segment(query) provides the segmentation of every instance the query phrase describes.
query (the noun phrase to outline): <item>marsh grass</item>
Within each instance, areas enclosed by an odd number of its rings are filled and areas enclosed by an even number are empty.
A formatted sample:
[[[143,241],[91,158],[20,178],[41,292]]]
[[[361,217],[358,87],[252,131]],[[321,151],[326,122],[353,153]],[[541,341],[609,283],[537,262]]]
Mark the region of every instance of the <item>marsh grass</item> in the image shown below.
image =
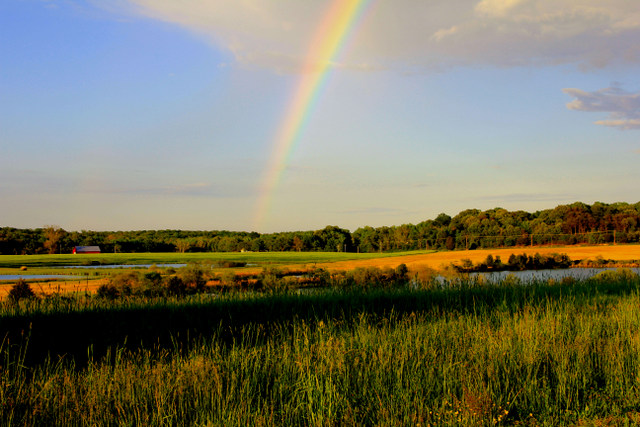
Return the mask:
[[[0,350],[0,411],[4,425],[500,425],[633,424],[640,420],[640,299],[638,277],[621,275],[583,282],[515,284],[504,285],[459,281],[446,288],[426,290],[398,289],[318,292],[312,295],[279,294],[261,295],[234,294],[213,299],[201,296],[186,300],[120,301],[116,304],[93,300],[61,303],[57,309],[27,302],[16,308],[4,307],[0,319],[4,331],[16,319],[32,322],[21,333],[5,339]],[[38,317],[46,318],[56,339],[67,333],[82,338],[79,330],[62,329],[66,317],[95,326],[113,317],[121,320],[127,336],[107,335],[108,328],[95,332],[96,341],[74,357],[53,356],[37,363],[29,362],[29,353],[43,344]],[[174,328],[166,341],[158,340],[168,324],[157,321],[168,314],[185,329]],[[140,337],[147,345],[130,345]],[[100,351],[100,341],[112,343]]]

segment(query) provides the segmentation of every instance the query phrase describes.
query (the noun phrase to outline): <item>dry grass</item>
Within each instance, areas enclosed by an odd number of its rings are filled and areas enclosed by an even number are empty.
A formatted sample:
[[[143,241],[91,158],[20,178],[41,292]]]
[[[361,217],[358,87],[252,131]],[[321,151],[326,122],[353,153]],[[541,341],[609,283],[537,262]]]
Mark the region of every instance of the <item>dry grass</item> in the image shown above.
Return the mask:
[[[66,294],[64,293],[82,292],[95,293],[99,286],[106,283],[108,279],[102,278],[104,279],[80,280],[76,279],[70,280],[51,280],[35,282],[29,282],[31,287],[38,296],[49,295],[57,293]],[[0,283],[0,300],[4,299],[8,294],[15,282],[9,282],[5,283]]]

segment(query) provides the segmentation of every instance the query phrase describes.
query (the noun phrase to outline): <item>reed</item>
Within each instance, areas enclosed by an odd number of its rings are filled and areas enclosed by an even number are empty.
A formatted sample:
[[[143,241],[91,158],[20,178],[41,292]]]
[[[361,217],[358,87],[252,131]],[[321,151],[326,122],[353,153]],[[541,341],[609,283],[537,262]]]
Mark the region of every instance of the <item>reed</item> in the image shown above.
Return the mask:
[[[135,301],[75,303],[61,310],[28,305],[1,312],[0,323],[4,329],[8,319],[45,317],[59,327],[66,316],[97,316],[100,321],[121,317],[131,330],[146,330],[142,345],[131,346],[131,336],[98,354],[96,344],[84,348],[86,358],[52,357],[31,365],[28,354],[36,344],[36,323],[19,337],[4,340],[0,349],[0,412],[3,425],[446,425],[496,425],[633,424],[639,422],[640,392],[640,287],[637,276],[622,274],[584,282],[516,284],[487,284],[459,281],[446,288],[423,290],[402,289],[331,291],[310,294],[232,295],[211,299]],[[186,341],[178,330],[166,343],[157,340],[166,324],[148,326],[168,314],[189,327],[192,334]],[[205,315],[215,319],[206,325],[207,333],[194,333]],[[141,321],[144,312],[154,320],[141,326],[128,322]]]

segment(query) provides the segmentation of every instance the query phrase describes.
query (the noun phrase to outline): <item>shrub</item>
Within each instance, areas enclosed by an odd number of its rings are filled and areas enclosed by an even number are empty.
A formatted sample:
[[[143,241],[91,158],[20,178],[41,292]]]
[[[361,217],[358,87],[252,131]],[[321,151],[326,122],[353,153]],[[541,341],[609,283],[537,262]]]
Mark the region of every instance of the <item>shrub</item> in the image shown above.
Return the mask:
[[[494,259],[494,268],[500,269],[504,268],[504,264],[503,264],[500,256],[498,255],[496,255]]]
[[[137,272],[131,271],[119,273],[111,277],[108,284],[116,288],[121,296],[128,296],[132,294],[139,284],[139,278]]]
[[[151,271],[142,274],[139,278],[138,288],[136,289],[136,293],[140,293],[146,297],[165,295],[165,289],[162,282],[162,277],[160,273],[156,271]]]
[[[272,267],[268,267],[263,269],[259,275],[257,281],[257,287],[264,289],[266,291],[279,291],[283,290],[286,286],[283,280],[281,279],[282,273],[281,271],[277,269]]]
[[[465,269],[472,269],[473,267],[473,262],[468,258],[463,258],[462,260],[461,258],[462,268]]]
[[[96,292],[98,297],[110,300],[115,300],[120,296],[120,292],[117,287],[111,284],[104,284],[99,286]]]
[[[8,298],[13,302],[17,302],[22,299],[28,299],[37,298],[34,292],[30,286],[26,281],[22,279],[18,279],[18,280],[12,287],[8,294]]]
[[[306,272],[303,276],[305,283],[310,283],[319,286],[325,286],[330,284],[331,280],[331,274],[326,269],[314,267]]]
[[[395,279],[399,281],[407,281],[408,279],[408,267],[403,263],[399,265],[398,265],[395,270]]]
[[[224,268],[234,268],[245,267],[247,263],[245,262],[223,260],[213,264],[215,267]]]
[[[224,286],[231,287],[236,287],[239,283],[239,279],[236,275],[234,271],[230,270],[223,272],[220,277],[220,284]]]
[[[185,285],[189,293],[199,293],[204,291],[206,283],[206,280],[204,275],[204,271],[200,265],[195,264],[189,265],[180,269],[178,275]]]
[[[183,281],[179,277],[175,276],[170,276],[166,281],[166,289],[168,294],[174,296],[182,296],[186,295],[187,291],[187,287]]]
[[[439,275],[437,271],[425,265],[424,265],[413,268],[414,273],[413,282],[419,287],[424,289],[428,289],[434,287],[434,282],[436,281],[436,277]]]
[[[486,258],[485,263],[488,269],[493,269],[495,266],[495,264],[493,256],[490,254],[488,254]]]
[[[408,275],[408,268],[404,263],[394,269],[388,268],[380,269],[376,267],[357,268],[347,273],[347,283],[350,284],[366,288],[375,287],[389,287],[405,285],[409,280]]]

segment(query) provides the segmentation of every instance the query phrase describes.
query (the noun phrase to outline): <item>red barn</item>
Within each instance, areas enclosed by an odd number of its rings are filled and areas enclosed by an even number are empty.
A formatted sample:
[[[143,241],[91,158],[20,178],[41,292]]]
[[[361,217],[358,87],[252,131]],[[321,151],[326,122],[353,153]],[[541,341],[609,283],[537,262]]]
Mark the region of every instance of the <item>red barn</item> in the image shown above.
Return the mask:
[[[73,249],[73,254],[100,254],[101,252],[100,247],[98,246],[75,246]]]

